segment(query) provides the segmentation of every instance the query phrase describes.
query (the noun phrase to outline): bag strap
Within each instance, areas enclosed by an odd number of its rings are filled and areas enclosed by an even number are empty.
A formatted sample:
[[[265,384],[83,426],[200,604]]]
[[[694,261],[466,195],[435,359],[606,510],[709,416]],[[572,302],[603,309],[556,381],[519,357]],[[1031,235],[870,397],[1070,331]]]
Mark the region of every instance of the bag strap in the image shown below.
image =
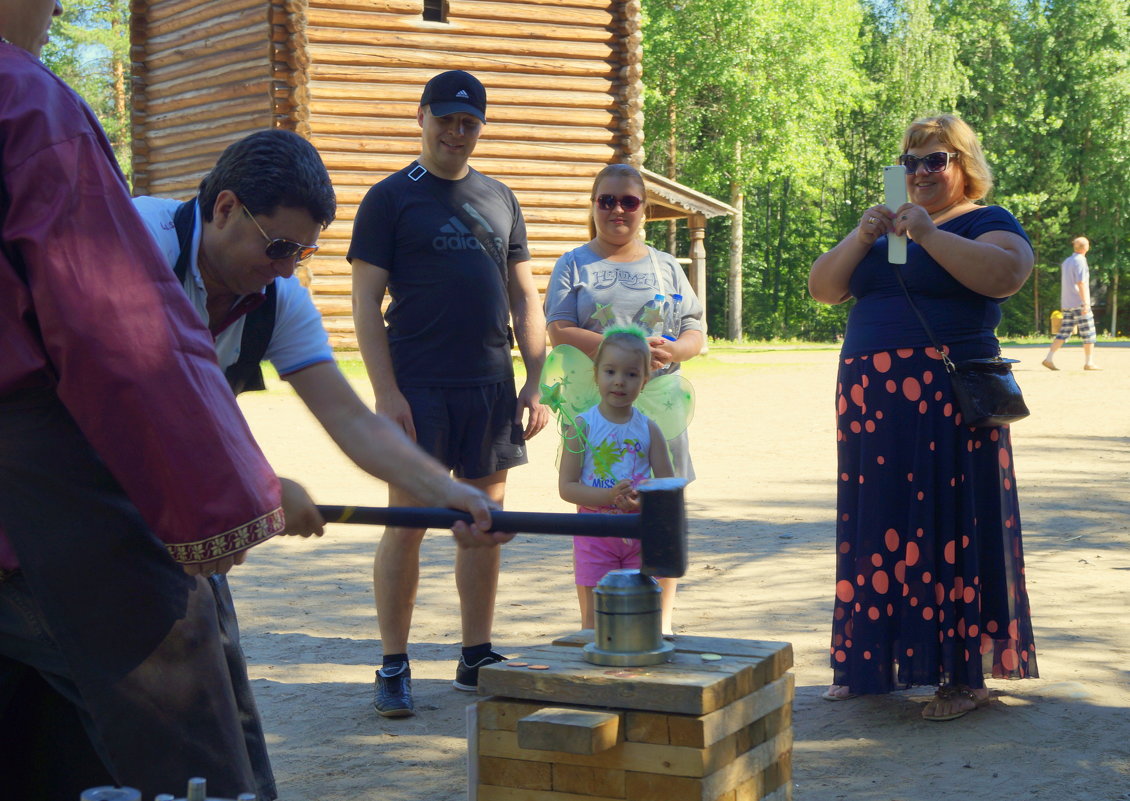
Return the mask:
[[[407,173],[409,179],[427,188],[437,202],[455,216],[468,228],[485,252],[494,262],[499,269],[504,289],[508,287],[509,270],[507,260],[494,238],[486,229],[484,222],[477,212],[464,206],[455,207],[439,192],[437,187],[429,182],[420,183],[421,179],[428,174],[428,170],[417,161]],[[509,305],[508,291],[506,301]]]
[[[238,395],[245,391],[260,391],[266,388],[261,366],[272,336],[277,312],[277,291],[275,282],[271,281],[266,287],[264,300],[245,316],[238,359],[226,368],[224,374],[234,394]],[[173,269],[178,280],[183,287],[191,259],[197,197],[180,204],[173,216],[174,225],[179,247],[179,253]]]
[[[645,243],[653,270],[656,274],[657,288],[661,294],[668,296],[664,279],[662,266],[657,258],[655,249]]]
[[[947,354],[924,317],[914,302],[903,277],[901,270],[898,265],[892,265],[895,276],[910,306],[918,318],[933,346],[943,363],[947,372],[953,374],[957,368]]]
[[[261,366],[271,339],[275,324],[277,305],[277,289],[275,280],[266,286],[264,301],[245,316],[239,358],[225,370],[225,376],[235,395],[248,391],[261,391],[266,389]]]
[[[174,215],[173,220],[179,248],[178,257],[174,266],[174,272],[179,282],[183,285],[191,258],[191,248],[195,217],[195,209],[197,200],[195,197],[179,205]]]

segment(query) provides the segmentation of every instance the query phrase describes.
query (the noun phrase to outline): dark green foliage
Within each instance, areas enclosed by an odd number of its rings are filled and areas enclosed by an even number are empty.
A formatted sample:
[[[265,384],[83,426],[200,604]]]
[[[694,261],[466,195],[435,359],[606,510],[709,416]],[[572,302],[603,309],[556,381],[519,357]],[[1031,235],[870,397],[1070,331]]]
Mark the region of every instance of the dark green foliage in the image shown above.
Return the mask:
[[[64,14],[53,22],[49,41],[42,54],[43,62],[84,97],[98,116],[113,146],[119,162],[127,177],[131,174],[129,86],[130,82],[129,41],[129,4],[124,0],[63,0]]]
[[[1011,336],[1047,332],[1050,312],[1058,307],[1060,262],[1070,253],[1070,238],[1083,234],[1091,239],[1092,280],[1099,331],[1110,328],[1110,290],[1117,274],[1126,287],[1127,234],[1125,177],[1130,159],[1130,3],[1117,0],[644,0],[647,164],[666,175],[672,135],[677,155],[673,169],[677,180],[727,201],[739,191],[745,200],[741,326],[744,336],[830,339],[842,331],[848,305],[831,309],[812,302],[807,293],[807,273],[812,260],[854,228],[864,207],[881,200],[881,166],[892,163],[903,127],[915,117],[944,112],[958,112],[979,132],[997,179],[990,199],[1014,212],[1030,234],[1038,265],[1024,288],[1005,304],[1000,333]],[[723,219],[708,226],[708,303],[710,331],[725,332],[731,226]]]

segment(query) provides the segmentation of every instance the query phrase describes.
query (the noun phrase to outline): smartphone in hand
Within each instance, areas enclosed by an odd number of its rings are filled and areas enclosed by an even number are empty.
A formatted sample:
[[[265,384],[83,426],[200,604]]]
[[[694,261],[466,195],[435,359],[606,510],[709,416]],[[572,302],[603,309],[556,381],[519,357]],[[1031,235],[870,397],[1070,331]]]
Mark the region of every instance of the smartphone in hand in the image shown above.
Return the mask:
[[[896,211],[907,202],[908,197],[906,186],[906,168],[900,165],[884,166],[883,171],[885,198],[885,204],[892,212]],[[906,249],[907,241],[905,236],[896,236],[890,232],[887,236],[888,242],[888,261],[892,264],[906,264]]]

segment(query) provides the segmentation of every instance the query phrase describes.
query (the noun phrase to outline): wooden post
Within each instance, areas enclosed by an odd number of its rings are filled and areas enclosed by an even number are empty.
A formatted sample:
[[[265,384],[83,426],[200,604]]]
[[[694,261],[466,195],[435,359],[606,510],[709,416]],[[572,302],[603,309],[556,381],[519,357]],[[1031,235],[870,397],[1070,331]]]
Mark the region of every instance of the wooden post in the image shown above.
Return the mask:
[[[738,211],[732,219],[727,294],[729,303],[727,339],[738,341],[743,339],[742,320],[744,227],[744,192],[741,184],[735,181],[731,185],[730,203]]]
[[[704,241],[705,235],[706,216],[699,214],[691,214],[688,219],[688,224],[690,235],[690,263],[689,279],[692,287],[703,306],[705,321],[706,301],[706,257]]]

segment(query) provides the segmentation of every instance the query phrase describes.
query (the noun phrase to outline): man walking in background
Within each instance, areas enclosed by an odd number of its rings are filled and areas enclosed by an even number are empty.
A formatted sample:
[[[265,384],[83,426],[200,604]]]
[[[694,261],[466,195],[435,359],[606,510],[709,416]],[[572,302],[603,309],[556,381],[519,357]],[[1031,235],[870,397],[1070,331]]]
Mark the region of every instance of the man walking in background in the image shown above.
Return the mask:
[[[1082,339],[1085,360],[1083,370],[1094,371],[1103,369],[1093,363],[1093,352],[1096,339],[1089,284],[1089,270],[1086,254],[1090,248],[1090,241],[1085,237],[1079,236],[1072,241],[1074,253],[1061,264],[1061,302],[1062,320],[1060,329],[1052,341],[1049,352],[1041,364],[1052,371],[1060,369],[1054,364],[1054,355],[1067,341],[1076,326]]]

